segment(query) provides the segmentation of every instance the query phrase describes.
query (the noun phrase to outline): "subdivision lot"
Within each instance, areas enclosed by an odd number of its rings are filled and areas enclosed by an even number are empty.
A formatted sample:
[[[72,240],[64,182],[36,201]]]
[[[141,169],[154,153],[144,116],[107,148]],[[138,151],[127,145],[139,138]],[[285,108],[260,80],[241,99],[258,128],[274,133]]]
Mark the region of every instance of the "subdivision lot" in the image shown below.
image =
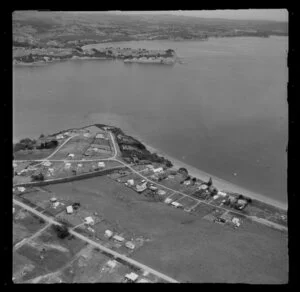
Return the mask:
[[[197,201],[189,197],[185,197],[181,199],[180,200],[180,204],[182,204],[185,209],[188,209],[194,206],[197,202]]]
[[[31,236],[36,232],[44,227],[46,223],[45,224],[44,220],[29,212],[23,209],[16,206],[15,207],[15,212],[13,215],[13,245],[14,245],[22,240]]]
[[[162,203],[147,202],[144,197],[116,182],[106,177],[99,177],[91,179],[70,183],[48,186],[58,196],[79,201],[88,208],[95,211],[109,221],[114,223],[122,230],[129,230],[134,234],[148,239],[141,248],[133,252],[133,258],[180,281],[207,282],[280,283],[286,283],[288,278],[288,268],[287,235],[283,233],[258,224],[243,224],[239,229],[225,228],[221,225],[200,218],[215,209],[200,203],[195,209],[200,216],[193,216],[185,212]]]
[[[36,149],[34,150],[22,150],[14,153],[14,159],[17,160],[33,160],[42,159],[47,157],[56,150],[54,149]]]

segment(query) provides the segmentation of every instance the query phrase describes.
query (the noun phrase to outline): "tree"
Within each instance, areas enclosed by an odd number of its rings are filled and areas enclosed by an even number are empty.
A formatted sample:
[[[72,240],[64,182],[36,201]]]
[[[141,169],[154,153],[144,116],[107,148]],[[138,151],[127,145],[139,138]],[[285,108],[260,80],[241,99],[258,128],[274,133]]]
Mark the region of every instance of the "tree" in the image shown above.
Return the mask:
[[[40,173],[36,175],[32,175],[31,177],[33,181],[44,181],[44,175],[41,173]]]
[[[208,180],[207,186],[211,186],[212,184],[212,178],[210,176],[209,182]]]
[[[63,239],[69,236],[70,235],[68,227],[64,224],[60,225],[52,225],[54,230],[59,238]]]
[[[41,134],[39,138],[40,139],[44,138],[45,137],[44,134]]]

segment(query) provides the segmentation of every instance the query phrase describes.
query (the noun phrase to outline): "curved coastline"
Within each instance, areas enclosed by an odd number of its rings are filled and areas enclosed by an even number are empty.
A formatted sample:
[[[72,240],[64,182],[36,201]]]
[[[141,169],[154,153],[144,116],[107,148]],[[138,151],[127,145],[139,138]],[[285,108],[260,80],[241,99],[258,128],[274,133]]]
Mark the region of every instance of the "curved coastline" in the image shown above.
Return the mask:
[[[263,202],[274,206],[287,211],[288,205],[286,203],[272,199],[266,196],[252,191],[225,180],[214,175],[206,172],[197,168],[178,159],[167,154],[161,150],[151,145],[143,140],[140,136],[135,135],[138,140],[145,145],[150,152],[154,152],[164,157],[172,162],[173,167],[177,169],[181,167],[185,167],[191,175],[200,179],[204,181],[208,181],[210,177],[213,179],[213,182],[216,187],[222,190],[227,191],[240,193],[244,195],[253,199],[256,199]]]

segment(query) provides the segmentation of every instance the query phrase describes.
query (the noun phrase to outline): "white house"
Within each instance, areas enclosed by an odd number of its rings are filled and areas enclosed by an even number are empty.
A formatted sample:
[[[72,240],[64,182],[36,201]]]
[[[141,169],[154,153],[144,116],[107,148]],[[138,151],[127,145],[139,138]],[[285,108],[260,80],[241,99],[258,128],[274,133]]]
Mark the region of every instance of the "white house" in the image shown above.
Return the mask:
[[[85,223],[89,225],[94,225],[94,219],[93,218],[89,216],[89,217],[84,218]]]
[[[57,200],[57,198],[53,197],[49,200],[53,203],[55,203]]]
[[[18,187],[18,189],[17,187],[18,191],[23,192],[25,191],[25,187]]]
[[[73,158],[74,158],[75,154],[70,153],[68,156],[68,157]]]
[[[107,262],[107,266],[113,269],[114,268],[116,267],[117,263],[118,262],[114,260],[110,260]]]
[[[109,230],[107,230],[105,231],[105,235],[107,238],[111,238],[113,236],[113,232]]]
[[[104,136],[104,135],[100,133],[96,135],[96,138],[102,138],[103,140]]]
[[[98,167],[104,168],[105,167],[105,163],[103,162],[98,162]]]
[[[156,186],[152,185],[150,187],[151,190],[156,191],[158,188]]]
[[[131,241],[129,241],[125,243],[125,246],[130,249],[132,250],[136,247],[135,246]]]
[[[154,169],[153,170],[154,173],[158,173],[163,172],[163,168],[161,167]]]
[[[164,202],[168,204],[172,202],[173,201],[169,198],[166,198]]]
[[[122,242],[124,241],[124,238],[118,235],[114,235],[113,238],[113,239],[117,241]]]
[[[57,137],[55,138],[59,140],[64,138],[64,136],[60,134],[56,136]]]
[[[129,179],[128,181],[127,179],[127,183],[132,186],[134,185],[134,180],[133,179]]]
[[[162,190],[158,190],[157,194],[160,195],[165,195],[166,193],[166,191]]]
[[[130,273],[125,275],[125,279],[131,282],[134,282],[138,279],[138,275],[132,272]]]
[[[142,192],[147,189],[147,183],[145,183],[141,185],[137,185],[136,188],[137,192]]]
[[[152,283],[150,281],[144,278],[142,278],[138,280],[137,283]]]
[[[220,191],[218,191],[218,195],[223,196],[221,197],[225,197],[228,195],[224,192]]]
[[[191,184],[190,180],[186,180],[185,182],[184,180],[184,185],[190,185]]]
[[[78,168],[82,167],[84,165],[81,164],[76,165],[78,166]]]
[[[71,167],[71,163],[65,163],[65,169],[69,169]]]
[[[72,214],[73,212],[73,208],[70,204],[70,206],[68,206],[67,205],[66,210],[68,214]]]
[[[89,133],[84,133],[83,136],[87,138],[91,136],[90,135]]]

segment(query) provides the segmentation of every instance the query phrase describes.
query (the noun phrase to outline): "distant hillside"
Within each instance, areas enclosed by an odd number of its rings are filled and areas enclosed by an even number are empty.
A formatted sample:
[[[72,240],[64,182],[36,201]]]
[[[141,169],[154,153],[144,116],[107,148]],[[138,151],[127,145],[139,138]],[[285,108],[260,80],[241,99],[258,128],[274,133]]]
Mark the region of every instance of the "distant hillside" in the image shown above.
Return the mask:
[[[26,43],[43,45],[49,41],[60,41],[64,47],[68,41],[84,39],[96,40],[100,42],[111,41],[141,40],[156,39],[177,39],[181,40],[196,39],[204,39],[211,36],[221,37],[230,36],[258,36],[267,37],[270,35],[288,35],[288,23],[272,21],[261,21],[213,19],[182,16],[164,15],[128,15],[105,13],[48,12],[24,11],[17,11],[13,13],[13,33],[14,41],[18,46],[21,43]]]

